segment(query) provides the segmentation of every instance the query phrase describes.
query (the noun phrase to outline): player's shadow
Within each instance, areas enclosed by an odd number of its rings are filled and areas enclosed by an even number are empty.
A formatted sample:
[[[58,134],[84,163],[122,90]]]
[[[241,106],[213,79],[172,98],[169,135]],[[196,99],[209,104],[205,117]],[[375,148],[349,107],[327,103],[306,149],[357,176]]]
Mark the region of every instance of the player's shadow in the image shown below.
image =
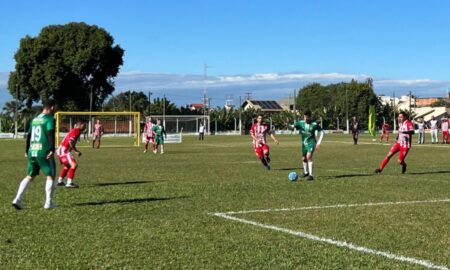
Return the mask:
[[[349,174],[337,175],[329,176],[326,178],[334,179],[347,178],[362,177],[371,176],[374,174],[368,173],[356,173],[354,174]]]
[[[427,174],[425,175],[432,174],[446,174],[450,173],[450,170],[443,170],[439,171],[425,172],[418,172],[408,173],[407,171],[407,174],[414,175],[423,175]]]
[[[145,184],[159,182],[164,182],[163,180],[159,180],[151,181],[152,180],[146,181],[142,180],[136,180],[138,181],[134,181],[116,182],[97,183],[95,184],[87,185],[85,186],[92,187],[97,187],[108,186],[127,185],[132,185]]]
[[[172,200],[189,198],[187,197],[189,196],[181,196],[177,197],[171,197],[151,198],[146,198],[126,199],[110,200],[91,202],[77,203],[73,205],[75,206],[95,206],[99,205],[118,204],[126,204],[143,203]]]
[[[275,169],[273,170],[287,171],[291,171],[299,169],[298,167],[294,167],[290,168],[283,168]]]

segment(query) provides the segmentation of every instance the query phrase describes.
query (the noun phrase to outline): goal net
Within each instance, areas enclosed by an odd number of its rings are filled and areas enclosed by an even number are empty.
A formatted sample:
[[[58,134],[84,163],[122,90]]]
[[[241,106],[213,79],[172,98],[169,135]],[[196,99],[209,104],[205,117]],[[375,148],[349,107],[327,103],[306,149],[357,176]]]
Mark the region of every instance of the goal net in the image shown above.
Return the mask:
[[[205,132],[209,132],[210,119],[209,116],[199,115],[152,115],[152,120],[156,122],[159,119],[165,127],[167,133],[170,134],[182,133],[186,135],[197,134],[202,123],[205,127]]]
[[[103,135],[101,139],[101,146],[140,146],[140,132],[141,134],[140,112],[55,112],[56,126],[56,141],[58,145],[67,134],[74,126],[78,122],[83,122],[86,124],[86,128],[85,132],[81,134],[79,145],[91,145],[94,126],[97,121],[100,121],[103,127]]]

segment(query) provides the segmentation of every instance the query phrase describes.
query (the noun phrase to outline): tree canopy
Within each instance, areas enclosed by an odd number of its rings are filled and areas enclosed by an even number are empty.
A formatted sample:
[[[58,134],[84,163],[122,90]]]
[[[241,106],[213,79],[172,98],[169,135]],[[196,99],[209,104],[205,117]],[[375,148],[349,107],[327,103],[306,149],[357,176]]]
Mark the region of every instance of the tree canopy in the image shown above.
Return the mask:
[[[65,25],[51,25],[43,28],[37,37],[27,36],[21,39],[19,48],[14,57],[16,61],[15,71],[10,73],[8,84],[8,88],[13,97],[17,97],[19,101],[31,107],[32,103],[47,98],[54,98],[59,108],[67,110],[88,110],[90,106],[90,96],[92,91],[93,100],[92,109],[97,110],[114,90],[113,78],[118,74],[119,68],[123,63],[124,50],[118,45],[114,45],[114,38],[105,30],[97,26],[84,23],[70,23]]]
[[[324,122],[324,127],[328,127],[328,125],[337,119],[341,120],[343,125],[347,115],[348,108],[348,119],[355,115],[359,120],[360,124],[367,123],[369,105],[376,105],[378,111],[380,104],[373,90],[372,79],[360,83],[354,80],[348,83],[343,82],[324,86],[317,83],[310,84],[300,89],[297,98],[296,103],[300,111],[311,110],[315,119],[322,118]]]
[[[110,98],[106,103],[104,108],[108,111],[131,111],[135,111],[139,112],[143,115],[148,115],[150,110],[150,115],[162,115],[165,108],[165,114],[180,114],[180,111],[176,105],[166,98],[154,98],[150,106],[148,98],[144,92],[140,91],[126,91]],[[129,103],[131,98],[131,104]]]

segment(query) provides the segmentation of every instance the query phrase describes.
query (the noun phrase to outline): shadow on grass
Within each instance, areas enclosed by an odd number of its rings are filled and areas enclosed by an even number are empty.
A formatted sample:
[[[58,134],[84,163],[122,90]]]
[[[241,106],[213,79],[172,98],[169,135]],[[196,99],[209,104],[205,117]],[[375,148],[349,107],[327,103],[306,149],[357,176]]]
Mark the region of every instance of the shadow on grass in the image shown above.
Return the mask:
[[[276,170],[283,171],[287,171],[300,170],[300,168],[298,167],[293,167],[291,168],[285,168],[273,169]]]
[[[345,174],[341,175],[327,176],[327,178],[332,179],[349,178],[358,177],[362,177],[371,176],[374,174],[370,173],[359,173],[355,174]]]
[[[118,204],[126,204],[139,203],[143,203],[161,201],[171,200],[188,198],[188,196],[180,196],[178,197],[172,197],[152,198],[146,198],[126,199],[111,200],[103,201],[91,202],[77,203],[73,205],[75,206],[95,206],[99,205]]]
[[[418,172],[408,173],[407,171],[407,174],[412,175],[419,175],[434,174],[446,174],[450,173],[450,170],[443,170],[439,171],[425,172]]]
[[[125,185],[131,185],[142,184],[160,182],[164,182],[163,180],[151,181],[144,181],[138,180],[136,181],[116,182],[98,183],[97,184],[85,185],[88,187],[108,186]]]

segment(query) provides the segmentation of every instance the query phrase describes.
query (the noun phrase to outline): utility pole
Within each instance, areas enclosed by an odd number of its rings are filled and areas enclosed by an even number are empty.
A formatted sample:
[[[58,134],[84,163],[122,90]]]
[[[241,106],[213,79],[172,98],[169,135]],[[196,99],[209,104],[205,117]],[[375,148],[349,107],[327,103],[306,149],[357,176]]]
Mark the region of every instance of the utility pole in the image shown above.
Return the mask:
[[[151,113],[151,95],[154,94],[150,91],[148,91],[148,99],[149,103],[148,110],[148,114],[150,117]]]
[[[293,110],[295,114],[296,112],[296,91],[294,88],[294,97]]]
[[[19,101],[18,95],[18,91],[19,93],[18,88],[19,88],[17,84],[16,85],[16,99],[14,119],[15,130],[14,137],[15,138],[17,139],[18,133],[18,125],[17,121],[18,121],[17,117],[18,113],[18,99]]]
[[[396,131],[396,117],[395,108],[396,104],[395,103],[395,92],[393,92],[393,133],[397,132]]]
[[[410,90],[409,93],[409,118],[412,118],[411,111],[411,99],[412,97],[411,96],[412,94]]]
[[[245,93],[246,95],[246,100],[251,100],[252,96],[251,98],[252,93],[251,92],[247,92]]]
[[[131,113],[132,103],[132,93],[130,89],[129,96],[129,110]]]
[[[165,121],[166,105],[166,97],[164,93],[163,100],[163,125],[165,129]]]
[[[289,94],[288,101],[288,111],[291,111],[291,94]]]
[[[89,123],[88,134],[91,134],[92,128],[92,113],[93,97],[93,93],[92,78],[93,78],[92,74],[89,74],[87,77],[87,83],[89,83],[90,91],[90,104],[89,113],[90,111],[89,118]]]
[[[205,63],[204,66],[204,85],[203,102],[203,110],[204,116],[203,120],[205,126],[206,125],[207,107],[207,100],[208,102],[207,95],[207,70],[209,66]],[[207,131],[209,134],[209,130],[210,128],[208,124]]]
[[[348,108],[348,90],[346,87],[346,131],[348,135],[349,133],[349,123]]]
[[[232,107],[233,97],[232,95],[228,95],[226,100],[225,101],[225,106],[230,107]]]
[[[132,117],[130,113],[129,122],[129,136],[131,136],[132,132]],[[129,110],[131,113],[132,103],[132,92],[130,89],[129,96]]]
[[[241,104],[242,104],[241,100],[241,96],[239,96],[239,134],[242,135],[242,108]]]

